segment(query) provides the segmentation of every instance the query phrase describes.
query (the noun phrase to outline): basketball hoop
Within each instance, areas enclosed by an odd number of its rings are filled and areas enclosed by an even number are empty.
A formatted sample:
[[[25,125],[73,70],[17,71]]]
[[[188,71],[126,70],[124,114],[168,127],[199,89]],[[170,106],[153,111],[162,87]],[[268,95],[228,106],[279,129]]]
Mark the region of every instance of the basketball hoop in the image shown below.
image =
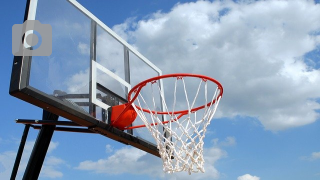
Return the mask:
[[[120,129],[132,129],[145,127],[149,130],[156,141],[159,153],[163,161],[163,170],[169,173],[183,171],[188,171],[190,174],[196,172],[204,172],[203,143],[207,127],[212,119],[215,113],[223,93],[223,86],[216,80],[206,76],[194,74],[172,74],[154,77],[141,82],[131,89],[128,95],[128,104],[112,107],[112,115],[111,119],[112,125]],[[173,96],[172,103],[165,99],[163,87],[162,88],[160,81],[174,77]],[[189,101],[188,90],[185,79],[191,79],[200,81],[192,101]],[[176,110],[179,106],[176,100],[178,96],[185,99],[186,110]],[[128,127],[135,119],[138,114],[144,124],[130,127]],[[144,97],[141,92],[143,88],[146,88],[151,86],[151,94],[148,94],[148,97]],[[160,94],[161,110],[157,110],[156,99],[156,94]],[[183,91],[177,91],[179,82],[182,86]],[[198,100],[202,98],[201,105],[197,107]],[[200,91],[204,93],[203,96],[199,98]],[[215,88],[212,90],[208,90],[208,87]],[[196,87],[193,83],[190,87]]]

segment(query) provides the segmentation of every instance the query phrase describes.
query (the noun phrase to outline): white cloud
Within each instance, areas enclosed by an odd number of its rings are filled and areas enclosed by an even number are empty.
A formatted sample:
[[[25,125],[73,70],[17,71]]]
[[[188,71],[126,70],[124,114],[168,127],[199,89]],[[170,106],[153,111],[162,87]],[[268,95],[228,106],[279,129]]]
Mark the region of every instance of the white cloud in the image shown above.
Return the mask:
[[[304,156],[300,158],[303,160],[307,160],[312,161],[320,159],[320,152],[313,152],[313,154],[312,152],[310,156]]]
[[[78,48],[79,52],[82,54],[86,55],[90,54],[90,50],[88,44],[80,42],[79,41]]]
[[[12,151],[6,151],[4,152],[0,152],[0,179],[10,179],[11,174],[13,165],[14,164],[14,160],[16,156],[16,152]]]
[[[88,93],[89,89],[89,83],[88,85],[89,79],[88,80],[89,73],[89,69],[84,70],[83,72],[83,70],[73,75],[69,78],[68,79],[66,84],[68,85],[68,92],[73,93]]]
[[[107,144],[106,147],[106,153],[110,153],[113,152],[113,147],[111,145]]]
[[[58,165],[63,163],[65,162],[61,159],[53,156],[48,156],[46,159],[46,164],[50,166]]]
[[[52,142],[54,141],[50,142],[48,150],[48,153],[50,153],[58,147],[59,143],[60,142]]]
[[[249,175],[251,174],[247,174],[240,176],[236,179],[239,180],[260,180],[260,177]]]
[[[214,165],[220,158],[226,157],[227,153],[223,150],[219,148],[213,146],[204,150],[205,166],[205,173],[195,173],[191,176],[186,172],[182,172],[170,174],[165,174],[162,169],[162,163],[161,159],[147,153],[136,148],[131,147],[127,147],[117,150],[113,151],[114,153],[105,159],[100,159],[96,161],[88,160],[81,162],[76,169],[90,171],[97,173],[110,174],[121,174],[126,173],[143,175],[147,175],[151,177],[155,177],[163,179],[214,179],[218,179],[220,174]],[[112,164],[112,166],[108,165]]]
[[[304,57],[305,54],[319,47],[320,17],[320,6],[311,1],[264,1],[235,3],[231,1],[199,1],[191,3],[177,4],[169,13],[156,12],[147,18],[131,24],[129,20],[117,30],[119,34],[126,34],[127,41],[134,42],[135,47],[159,67],[163,70],[164,74],[181,72],[203,74],[219,79],[224,87],[224,96],[219,106],[217,114],[220,117],[250,116],[259,119],[266,129],[274,131],[301,126],[315,122],[319,118],[319,114],[314,110],[320,109],[320,105],[314,100],[320,97],[320,84],[315,82],[320,82],[320,70],[308,65]]]
[[[154,158],[148,155],[144,152],[136,148],[130,147],[126,147],[116,151],[110,156],[106,159],[100,159],[97,161],[91,161],[89,160],[81,162],[77,168],[77,169],[95,171],[96,173],[117,174],[125,173],[142,174],[150,172],[150,174],[156,173],[159,174],[157,168],[155,168],[154,164],[161,164],[160,159]],[[113,166],[107,166],[111,164]],[[158,160],[158,162],[155,161]]]
[[[313,160],[314,159],[315,160],[316,159],[320,159],[320,152],[313,152],[311,156]]]
[[[58,178],[63,177],[63,173],[55,169],[55,167],[51,166],[43,166],[43,168],[41,170],[41,177],[56,178]]]
[[[235,137],[231,137],[230,135],[230,137],[226,137],[224,141],[219,142],[219,139],[217,138],[213,139],[212,141],[215,146],[222,147],[230,146],[234,146],[236,145],[236,141]]]
[[[53,156],[47,156],[43,165],[40,175],[40,177],[47,177],[51,178],[62,177],[63,173],[57,169],[61,168],[60,167],[60,166],[65,164],[65,162],[61,159]],[[0,152],[0,179],[10,179],[11,174],[15,159],[17,154],[17,150],[10,150],[8,151]],[[17,179],[22,179],[22,178],[30,156],[35,142],[33,141],[27,141],[25,145],[24,151],[22,156],[17,175]],[[56,149],[59,143],[57,142],[51,142],[49,146],[48,153],[50,155],[54,149]],[[12,141],[12,143],[19,144],[17,143]]]
[[[54,178],[63,177],[63,173],[61,171],[57,170],[61,164],[62,165],[66,163],[61,159],[53,156],[49,156],[47,157],[46,157],[44,165],[42,169],[41,170],[41,176],[44,177]]]

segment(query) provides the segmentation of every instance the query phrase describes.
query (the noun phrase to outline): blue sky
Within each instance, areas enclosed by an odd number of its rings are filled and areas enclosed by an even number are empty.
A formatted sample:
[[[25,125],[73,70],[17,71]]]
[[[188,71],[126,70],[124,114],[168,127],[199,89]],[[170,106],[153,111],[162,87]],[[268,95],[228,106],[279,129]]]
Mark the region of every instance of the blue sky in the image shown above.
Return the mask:
[[[40,175],[40,179],[105,179],[110,178],[125,179],[192,179],[255,180],[281,180],[285,179],[298,180],[304,179],[315,180],[320,178],[320,145],[319,141],[320,131],[319,112],[320,50],[320,5],[310,1],[259,1],[255,2],[241,1],[237,3],[230,1],[171,1],[167,0],[137,1],[78,1],[116,32],[133,45],[150,60],[162,69],[164,73],[187,72],[209,75],[221,81],[226,90],[215,118],[210,125],[205,141],[206,172],[190,175],[182,173],[174,174],[163,174],[161,160],[131,147],[113,141],[99,135],[55,132],[46,160]],[[32,105],[10,96],[8,92],[13,55],[11,49],[11,33],[13,24],[22,24],[25,6],[25,1],[12,0],[3,2],[1,8],[2,16],[1,20],[2,28],[1,54],[3,58],[0,74],[2,84],[0,90],[2,102],[1,110],[2,118],[0,137],[0,179],[9,179],[24,126],[13,121],[18,118],[33,119],[41,118],[42,110]],[[21,178],[38,131],[31,128],[18,177]]]

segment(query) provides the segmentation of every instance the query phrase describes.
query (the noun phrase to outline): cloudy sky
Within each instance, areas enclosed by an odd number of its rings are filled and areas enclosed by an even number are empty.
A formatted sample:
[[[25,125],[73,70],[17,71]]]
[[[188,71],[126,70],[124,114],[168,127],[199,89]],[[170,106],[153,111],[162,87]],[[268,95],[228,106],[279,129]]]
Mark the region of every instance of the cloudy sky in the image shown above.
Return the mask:
[[[320,178],[320,144],[318,138],[320,134],[319,114],[320,110],[320,2],[308,1],[190,1],[151,0],[147,2],[142,0],[133,2],[123,1],[111,2],[89,1],[78,1],[162,70],[163,74],[174,73],[190,73],[203,74],[219,80],[224,88],[224,94],[215,117],[209,127],[205,140],[205,148],[204,152],[206,172],[189,175],[185,173],[167,174],[163,173],[161,160],[144,152],[97,135],[77,134],[58,132],[54,134],[50,148],[40,175],[40,179],[106,179],[111,178],[124,179],[205,179],[240,180],[279,180],[288,179],[297,180],[306,179],[315,180]],[[15,124],[13,119],[22,118],[41,118],[41,109],[9,96],[8,91],[12,63],[11,36],[12,25],[22,23],[25,3],[15,0],[1,7],[1,11],[11,16],[0,20],[5,28],[1,30],[5,36],[1,44],[4,59],[1,74],[2,83],[0,92],[3,103],[1,110],[3,116],[0,134],[0,179],[9,179],[23,129],[23,125]],[[37,134],[36,130],[31,129],[18,175],[21,178]],[[78,46],[81,50],[85,49],[85,45],[79,41]]]

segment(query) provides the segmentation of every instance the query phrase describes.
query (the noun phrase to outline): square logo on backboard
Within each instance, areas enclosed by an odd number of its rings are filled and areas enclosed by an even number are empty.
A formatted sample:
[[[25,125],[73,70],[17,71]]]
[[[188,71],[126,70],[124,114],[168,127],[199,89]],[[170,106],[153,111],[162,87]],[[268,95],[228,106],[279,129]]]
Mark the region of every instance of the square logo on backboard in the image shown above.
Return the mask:
[[[36,20],[28,20],[21,24],[16,24],[12,26],[12,51],[13,55],[18,56],[47,56],[51,55],[52,51],[52,29],[51,25],[47,24],[41,24],[40,21]]]

